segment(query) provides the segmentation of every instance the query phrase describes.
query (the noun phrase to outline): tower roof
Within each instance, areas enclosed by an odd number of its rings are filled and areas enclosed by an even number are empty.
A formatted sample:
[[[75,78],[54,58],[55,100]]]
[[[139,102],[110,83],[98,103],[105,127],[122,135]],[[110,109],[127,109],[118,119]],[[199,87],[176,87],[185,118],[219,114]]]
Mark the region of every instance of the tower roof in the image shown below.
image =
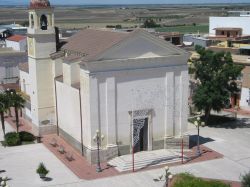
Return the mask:
[[[37,9],[42,8],[50,8],[51,7],[50,4],[49,0],[31,0],[30,3],[30,4],[29,8],[34,9],[36,9],[39,8]]]

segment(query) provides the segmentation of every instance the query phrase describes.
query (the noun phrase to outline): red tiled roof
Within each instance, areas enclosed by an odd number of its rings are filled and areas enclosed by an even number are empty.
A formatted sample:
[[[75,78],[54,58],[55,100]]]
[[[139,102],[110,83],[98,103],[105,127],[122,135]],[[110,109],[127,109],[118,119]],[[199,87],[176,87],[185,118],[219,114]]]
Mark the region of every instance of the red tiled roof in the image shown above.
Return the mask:
[[[31,0],[29,8],[34,9],[39,8],[37,9],[42,8],[50,8],[50,2],[47,0]]]
[[[86,29],[79,32],[68,39],[68,43],[63,46],[62,49],[70,51],[79,52],[87,55],[84,60],[90,59],[103,52],[121,41],[126,38],[129,34],[124,32],[119,32],[102,30],[90,29]]]
[[[26,36],[18,35],[14,35],[12,36],[7,38],[7,40],[12,41],[18,42],[22,40],[26,39]]]

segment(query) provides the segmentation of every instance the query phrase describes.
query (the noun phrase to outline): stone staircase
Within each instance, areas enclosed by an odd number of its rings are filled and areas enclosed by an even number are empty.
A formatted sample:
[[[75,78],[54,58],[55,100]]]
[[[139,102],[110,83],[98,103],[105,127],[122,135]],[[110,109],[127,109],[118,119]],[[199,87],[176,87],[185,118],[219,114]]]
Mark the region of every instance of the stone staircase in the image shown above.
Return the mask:
[[[134,157],[135,163],[135,168],[136,170],[145,168],[156,165],[160,165],[164,164],[173,163],[181,161],[181,154],[176,151],[172,150],[168,150],[162,149],[163,150],[146,151],[135,153]],[[117,170],[120,172],[132,170],[132,156],[130,153],[129,155],[125,155],[118,157],[114,158],[107,163],[112,166]],[[184,155],[184,160],[188,159]]]

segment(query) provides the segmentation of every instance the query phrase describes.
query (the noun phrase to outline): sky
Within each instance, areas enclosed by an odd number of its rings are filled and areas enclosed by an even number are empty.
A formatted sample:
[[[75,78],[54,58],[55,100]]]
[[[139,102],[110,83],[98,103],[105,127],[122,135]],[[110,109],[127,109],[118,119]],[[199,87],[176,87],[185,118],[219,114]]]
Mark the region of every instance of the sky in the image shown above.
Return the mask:
[[[88,4],[187,4],[191,3],[194,4],[199,3],[197,4],[208,3],[250,3],[250,0],[174,0],[176,1],[170,0],[50,0],[51,4],[53,5],[59,4],[63,5],[72,4],[70,5],[77,4],[83,4],[81,5]],[[30,0],[0,0],[0,5],[27,5],[29,1]]]

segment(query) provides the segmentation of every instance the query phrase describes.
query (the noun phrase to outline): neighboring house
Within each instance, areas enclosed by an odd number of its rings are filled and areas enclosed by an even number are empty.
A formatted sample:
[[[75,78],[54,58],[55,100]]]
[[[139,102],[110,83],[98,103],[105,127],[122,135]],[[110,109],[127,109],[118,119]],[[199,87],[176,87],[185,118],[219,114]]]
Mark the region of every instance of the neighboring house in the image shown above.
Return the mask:
[[[155,34],[157,35],[161,38],[172,43],[172,44],[182,46],[183,44],[183,34],[182,34],[178,32],[163,32]]]
[[[16,83],[19,79],[19,73],[18,64],[20,63],[27,62],[27,54],[25,53],[21,53],[6,51],[2,51],[0,50],[1,51],[0,56],[0,82],[1,84]]]
[[[246,11],[242,10],[244,11],[228,11],[228,16],[233,17],[249,17],[250,15],[250,11]]]
[[[6,44],[6,47],[11,48],[16,51],[24,52],[27,51],[27,41],[26,36],[18,35],[14,35],[10,37],[9,37],[5,40]]]
[[[212,36],[216,36],[216,34],[222,33],[223,31],[226,36],[230,36],[230,33],[233,33],[231,34],[238,32],[236,35],[244,36],[245,35],[250,35],[250,27],[249,23],[250,21],[250,17],[210,17],[209,20],[209,35]]]
[[[190,45],[190,43],[194,46],[198,45],[203,47],[207,47],[211,45],[212,45],[212,41],[211,40],[196,34],[185,34],[183,37],[183,41],[184,45]]]
[[[187,132],[188,102],[188,87],[189,83],[187,61],[191,54],[141,29],[130,32],[120,32],[103,30],[87,29],[81,31],[69,38],[67,43],[63,45],[60,51],[56,51],[56,46],[53,10],[47,0],[32,0],[29,9],[28,48],[28,64],[20,69],[21,89],[29,96],[31,108],[26,107],[26,117],[30,119],[33,124],[32,128],[40,135],[57,132],[69,143],[78,149],[92,163],[96,162],[96,144],[93,138],[97,129],[105,136],[101,148],[101,160],[108,160],[119,155],[131,153],[132,141],[138,140],[134,152],[176,147],[180,147],[180,138],[184,137],[185,141],[188,145],[188,137],[183,135]]]
[[[0,27],[0,40],[4,40],[12,35],[11,31],[9,31],[11,30],[3,27]]]
[[[220,44],[218,45],[223,45],[224,47],[231,48],[235,48],[235,44],[246,44],[250,43],[250,28],[249,24],[250,20],[250,17],[210,17],[209,20],[209,36],[206,38],[210,39],[215,42],[215,41],[220,42],[227,42],[225,43]]]

